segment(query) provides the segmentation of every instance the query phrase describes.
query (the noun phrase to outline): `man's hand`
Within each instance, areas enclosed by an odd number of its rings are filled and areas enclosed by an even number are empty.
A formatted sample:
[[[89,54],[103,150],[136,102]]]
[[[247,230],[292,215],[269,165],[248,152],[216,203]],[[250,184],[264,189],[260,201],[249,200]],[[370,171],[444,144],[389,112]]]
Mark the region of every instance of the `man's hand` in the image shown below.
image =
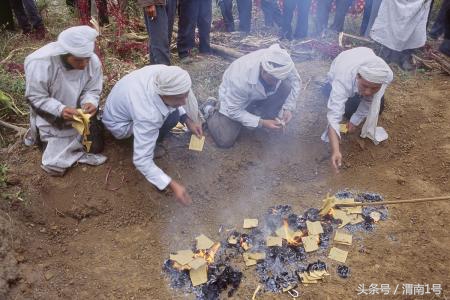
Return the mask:
[[[276,120],[268,120],[262,119],[260,120],[262,127],[270,129],[280,129],[282,128],[282,124],[281,124]]]
[[[197,123],[192,120],[188,117],[187,117],[185,122],[186,124],[186,125],[191,132],[199,138],[201,138],[203,135],[202,125],[201,123]]]
[[[289,123],[292,118],[292,112],[288,110],[283,110],[283,114],[282,119],[283,120],[285,124]]]
[[[147,14],[152,20],[156,19],[157,15],[156,5],[150,5],[145,8]]]
[[[353,133],[356,132],[357,128],[358,127],[351,122],[348,122],[347,126],[348,130],[349,133]]]
[[[62,112],[61,117],[66,120],[73,120],[73,116],[75,115],[79,115],[79,114],[76,108],[69,107],[65,107]]]
[[[184,186],[183,186],[174,180],[172,180],[169,185],[172,190],[174,193],[177,200],[178,201],[182,204],[187,206],[188,205],[192,204],[192,202],[191,198],[187,192]]]
[[[93,115],[96,113],[97,109],[97,108],[94,104],[90,103],[86,103],[82,105],[82,108],[83,112],[88,114]]]
[[[331,156],[331,161],[332,165],[336,172],[337,173],[339,173],[339,168],[341,167],[342,163],[342,154],[338,151],[334,152],[333,152]]]

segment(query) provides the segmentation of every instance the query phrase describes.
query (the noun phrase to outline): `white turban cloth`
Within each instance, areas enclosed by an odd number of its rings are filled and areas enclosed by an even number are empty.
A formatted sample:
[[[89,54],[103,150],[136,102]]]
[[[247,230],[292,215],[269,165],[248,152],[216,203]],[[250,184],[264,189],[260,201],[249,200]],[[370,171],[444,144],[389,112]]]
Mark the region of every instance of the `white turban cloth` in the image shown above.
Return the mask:
[[[365,64],[364,64],[359,67],[357,72],[361,75],[361,77],[370,82],[380,84],[388,84],[393,80],[393,75],[391,70],[385,61],[378,57],[374,57],[369,61]]]
[[[154,79],[153,84],[155,91],[158,95],[178,95],[186,93],[190,90],[192,84],[191,79],[188,72],[179,67],[175,66],[165,66],[165,68],[156,75]]]
[[[48,44],[29,55],[25,60],[25,69],[30,61],[65,54],[71,54],[77,57],[91,57],[94,53],[95,43],[98,32],[94,29],[88,26],[75,26],[62,31],[58,36],[57,41]]]
[[[280,48],[279,44],[274,44],[267,49],[263,55],[261,64],[263,69],[268,73],[279,80],[283,80],[287,78],[290,73],[295,67],[294,63],[286,50]]]

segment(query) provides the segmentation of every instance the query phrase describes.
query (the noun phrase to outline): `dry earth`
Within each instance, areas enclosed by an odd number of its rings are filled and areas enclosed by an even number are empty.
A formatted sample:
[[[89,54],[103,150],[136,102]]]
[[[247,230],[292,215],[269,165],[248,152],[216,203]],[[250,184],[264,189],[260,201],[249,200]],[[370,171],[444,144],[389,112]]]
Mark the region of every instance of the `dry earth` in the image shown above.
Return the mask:
[[[285,136],[259,132],[244,131],[234,148],[227,150],[217,149],[209,137],[203,153],[190,152],[186,148],[188,137],[172,137],[167,141],[168,155],[156,162],[170,174],[187,185],[194,201],[192,206],[185,208],[176,203],[171,195],[156,191],[132,165],[132,143],[107,140],[108,163],[99,167],[76,166],[62,178],[52,178],[40,171],[40,150],[19,146],[6,157],[1,158],[9,165],[9,188],[1,190],[3,194],[22,191],[21,198],[2,199],[0,219],[0,245],[1,277],[0,286],[2,299],[193,299],[193,295],[184,294],[170,288],[161,271],[162,264],[172,250],[185,249],[198,234],[203,233],[214,239],[224,238],[218,232],[220,225],[229,228],[240,225],[244,217],[258,217],[271,205],[290,204],[298,214],[311,207],[318,207],[326,194],[346,189],[377,192],[389,199],[436,196],[450,193],[450,108],[448,100],[449,76],[419,73],[407,75],[397,72],[395,82],[388,91],[387,107],[381,118],[381,123],[390,134],[389,140],[378,146],[352,135],[343,139],[345,165],[340,174],[334,175],[328,163],[329,151],[319,139],[325,125],[326,100],[320,93],[314,81],[322,80],[331,62],[317,60],[296,64],[304,82],[309,82],[298,103],[297,113]],[[328,260],[331,276],[327,283],[299,288],[303,299],[356,299],[358,284],[442,284],[443,299],[449,296],[450,236],[448,229],[449,201],[430,204],[400,205],[390,207],[388,220],[379,224],[374,232],[358,234],[347,261],[353,273],[348,280],[340,279],[335,272],[336,263]],[[191,72],[199,99],[216,95],[217,83],[228,63],[216,57],[208,57],[186,67]],[[234,299],[250,299],[257,284],[253,269],[244,270],[244,279]],[[288,295],[264,294],[256,299],[288,299]],[[109,185],[105,187],[105,178],[110,168]],[[407,298],[390,296],[385,299]]]

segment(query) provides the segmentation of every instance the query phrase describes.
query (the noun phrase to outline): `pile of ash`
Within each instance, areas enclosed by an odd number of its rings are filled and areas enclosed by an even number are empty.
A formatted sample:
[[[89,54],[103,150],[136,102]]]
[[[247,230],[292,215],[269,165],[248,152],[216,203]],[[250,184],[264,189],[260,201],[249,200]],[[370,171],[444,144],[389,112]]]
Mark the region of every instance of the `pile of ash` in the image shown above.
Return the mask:
[[[163,269],[170,281],[171,287],[187,292],[193,292],[198,299],[219,299],[221,293],[226,292],[230,298],[241,283],[242,273],[238,267],[254,268],[257,277],[262,286],[262,291],[276,293],[285,292],[295,288],[301,283],[308,284],[321,282],[326,276],[330,276],[326,262],[317,259],[327,258],[341,263],[335,273],[344,279],[350,275],[350,268],[344,264],[349,252],[341,248],[352,244],[352,233],[359,231],[372,231],[378,221],[387,219],[387,209],[381,205],[365,207],[358,206],[349,208],[326,207],[326,201],[332,199],[334,204],[383,201],[382,196],[372,193],[352,193],[344,190],[324,200],[324,205],[321,209],[311,208],[300,214],[296,214],[290,205],[281,205],[270,207],[260,219],[245,219],[242,231],[233,230],[220,242],[215,243],[204,236],[197,237],[197,249],[182,250],[165,261]],[[187,260],[182,254],[188,254]],[[203,247],[199,247],[201,240]]]

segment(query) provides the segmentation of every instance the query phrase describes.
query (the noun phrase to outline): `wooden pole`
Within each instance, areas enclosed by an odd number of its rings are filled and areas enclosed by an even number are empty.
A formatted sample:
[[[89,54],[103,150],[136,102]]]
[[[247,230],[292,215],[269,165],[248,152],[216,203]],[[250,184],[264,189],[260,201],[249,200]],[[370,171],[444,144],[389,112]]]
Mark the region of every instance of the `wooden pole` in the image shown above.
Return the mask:
[[[365,206],[369,206],[388,205],[392,204],[413,203],[426,202],[437,201],[441,201],[450,200],[450,196],[441,196],[441,197],[419,198],[415,199],[401,200],[383,201],[373,202],[368,202],[360,203],[362,202],[349,203],[345,203],[341,204],[337,203],[336,202],[335,207],[346,207]]]

